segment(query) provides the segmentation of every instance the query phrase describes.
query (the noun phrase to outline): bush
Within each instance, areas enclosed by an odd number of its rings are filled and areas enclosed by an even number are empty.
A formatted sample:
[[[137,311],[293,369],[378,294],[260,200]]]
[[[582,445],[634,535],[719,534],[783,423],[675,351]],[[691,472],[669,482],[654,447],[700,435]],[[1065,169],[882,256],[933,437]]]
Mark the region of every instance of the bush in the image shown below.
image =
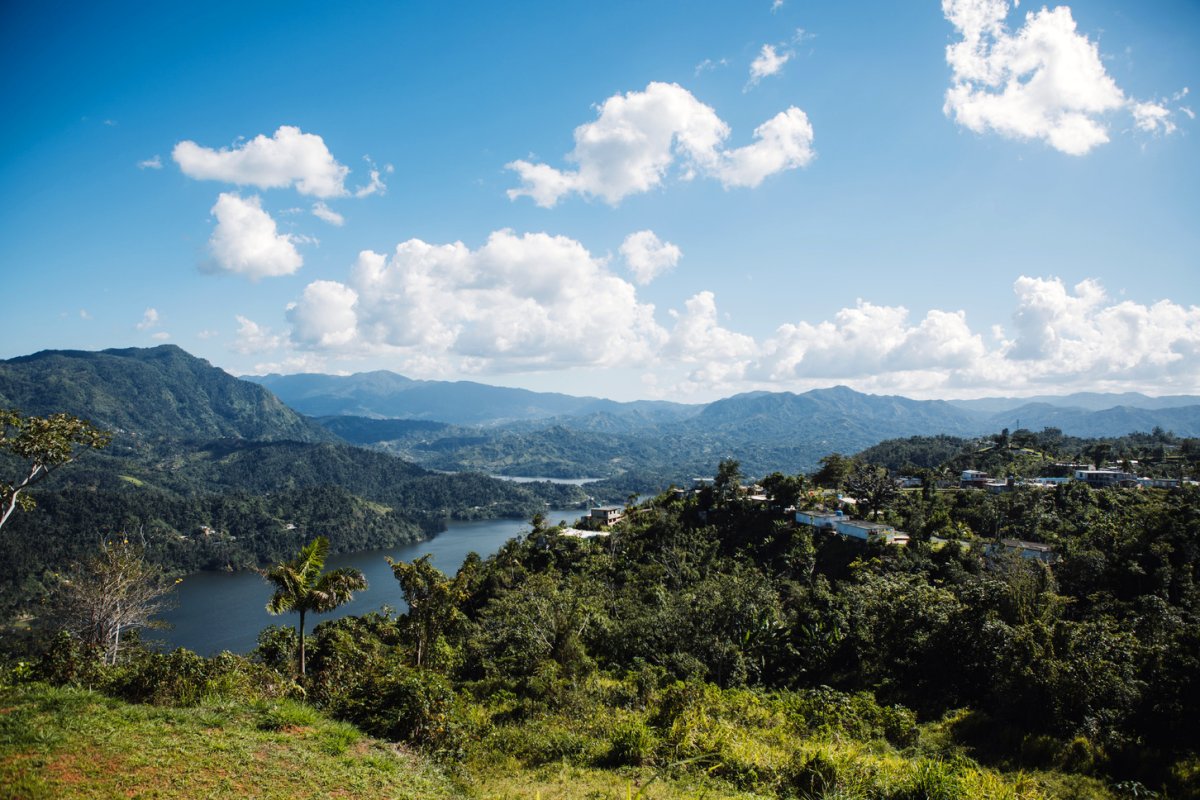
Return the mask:
[[[634,719],[619,723],[610,737],[610,748],[606,759],[610,764],[619,765],[642,766],[653,762],[658,743],[657,735],[642,721]]]
[[[461,749],[464,736],[458,707],[459,700],[448,680],[441,674],[399,666],[385,673],[368,676],[335,710],[336,715],[347,719],[372,735],[407,742],[437,751],[453,753]]]

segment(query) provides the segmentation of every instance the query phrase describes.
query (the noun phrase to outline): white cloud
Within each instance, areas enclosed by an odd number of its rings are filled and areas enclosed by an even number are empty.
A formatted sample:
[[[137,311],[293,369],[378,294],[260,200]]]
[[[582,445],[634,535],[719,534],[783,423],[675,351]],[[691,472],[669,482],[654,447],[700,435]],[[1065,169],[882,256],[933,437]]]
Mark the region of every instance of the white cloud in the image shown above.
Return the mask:
[[[90,312],[86,309],[81,308],[78,313],[81,320],[91,320],[92,316]]]
[[[1014,285],[1018,303],[1014,318],[1015,338],[1004,343],[1002,354],[1007,361],[1029,371],[1031,379],[1049,379],[1057,375],[1093,375],[1110,380],[1164,379],[1179,375],[1196,376],[1200,351],[1200,307],[1186,307],[1164,300],[1148,306],[1127,301],[1112,303],[1100,283],[1087,279],[1069,291],[1060,280],[1021,276]]]
[[[301,300],[287,313],[294,345],[315,350],[383,354],[417,374],[564,368],[577,365],[612,366],[647,362],[666,338],[666,332],[654,322],[654,307],[637,301],[635,286],[615,276],[577,241],[561,236],[503,230],[492,233],[485,244],[475,251],[460,242],[438,245],[415,239],[400,243],[390,256],[363,250],[346,284],[327,281],[310,283]]]
[[[330,208],[324,201],[317,201],[312,207],[312,214],[322,220],[336,226],[342,226],[345,221],[344,216]]]
[[[772,13],[777,11],[784,6],[784,0],[772,0],[771,9]]]
[[[756,187],[767,177],[778,172],[807,165],[816,156],[812,146],[814,135],[812,126],[804,112],[797,107],[790,107],[787,111],[781,112],[755,129],[753,144],[722,153],[720,159],[713,168],[713,173],[725,187]]]
[[[364,158],[370,166],[369,173],[369,183],[356,189],[354,193],[354,197],[361,198],[376,194],[385,194],[387,187],[381,177],[380,171],[369,158]],[[393,165],[389,164],[385,168],[385,172],[392,173],[394,170]]]
[[[763,78],[778,74],[793,55],[789,50],[782,53],[777,52],[776,47],[769,44],[764,44],[759,54],[751,64],[749,86],[755,85]]]
[[[142,331],[150,329],[158,325],[160,321],[160,316],[158,310],[152,307],[148,307],[145,311],[142,319],[136,326],[137,330]]]
[[[242,315],[236,315],[235,319],[239,324],[233,349],[237,352],[244,354],[257,353],[272,351],[284,344],[282,337],[273,333],[269,328],[262,326]]]
[[[219,336],[219,332],[211,329],[203,329],[196,334],[197,338],[201,340],[207,340],[215,338]]]
[[[218,270],[244,275],[254,280],[264,277],[288,275],[297,271],[304,261],[295,246],[298,237],[279,233],[274,219],[262,207],[257,195],[244,198],[234,193],[222,193],[211,210],[218,222],[208,242]]]
[[[714,293],[703,290],[686,301],[684,312],[670,311],[675,323],[661,356],[669,362],[700,366],[690,370],[685,380],[674,388],[687,394],[700,389],[728,386],[742,380],[757,351],[758,347],[753,337],[724,328],[719,323]]]
[[[1131,109],[1137,128],[1145,132],[1155,133],[1160,130],[1167,135],[1174,133],[1177,128],[1175,123],[1171,119],[1171,111],[1163,105],[1155,102],[1137,102],[1132,105]]]
[[[305,289],[302,299],[289,307],[287,317],[292,326],[292,338],[296,343],[317,348],[342,348],[353,342],[357,335],[356,327],[358,320],[355,308],[359,295],[353,290],[336,281],[320,280],[309,284]]]
[[[540,206],[551,207],[570,192],[597,197],[614,205],[630,194],[646,192],[660,186],[672,165],[678,163],[685,181],[698,174],[715,177],[726,186],[754,186],[771,173],[804,165],[812,158],[812,128],[803,111],[792,106],[755,130],[756,143],[730,152],[722,148],[731,131],[713,109],[676,84],[653,82],[644,91],[613,95],[600,106],[596,121],[581,125],[574,131],[575,147],[568,159],[578,165],[577,170],[567,171],[518,159],[506,166],[519,174],[523,186],[507,191],[511,199],[529,195]]]
[[[1011,333],[996,325],[988,339],[971,329],[963,312],[932,309],[915,322],[906,308],[859,301],[854,307],[841,309],[823,322],[798,321],[780,325],[773,334],[757,340],[719,325],[714,295],[705,291],[688,300],[683,312],[670,312],[677,320],[669,341],[659,353],[660,367],[682,366],[673,379],[661,367],[656,385],[673,393],[714,395],[753,389],[800,390],[843,383],[865,391],[890,391],[922,396],[947,396],[998,392],[1010,395],[1054,389],[1143,390],[1148,384],[1188,392],[1200,390],[1200,306],[1183,306],[1164,299],[1148,306],[1130,301],[1113,302],[1096,281],[1085,281],[1069,290],[1058,279],[1022,277],[1014,282],[1015,308]]]
[[[662,242],[651,230],[644,230],[628,235],[620,247],[620,252],[638,284],[643,285],[650,283],[654,278],[675,266],[682,255],[681,249],[669,242]]]
[[[148,159],[138,162],[137,166],[141,169],[153,169],[157,170],[162,168],[163,164],[160,155],[156,155]]]
[[[723,58],[716,60],[706,58],[695,67],[694,72],[694,76],[699,76],[705,72],[712,71],[720,67],[726,67],[729,63],[727,59]]]
[[[165,341],[170,338],[170,334],[164,331],[158,331],[151,334],[151,338],[158,341]]]
[[[1039,139],[1066,154],[1083,155],[1109,140],[1106,116],[1119,109],[1129,110],[1141,130],[1172,132],[1174,128],[1164,105],[1129,100],[1105,70],[1097,45],[1078,32],[1070,8],[1065,5],[1026,14],[1022,28],[1012,34],[1004,23],[1010,10],[1007,0],[942,0],[943,14],[963,38],[946,48],[946,58],[953,71],[952,84],[945,97],[944,112],[968,129],[978,133],[992,131],[1012,139]]]
[[[172,155],[184,174],[195,179],[219,180],[240,185],[251,185],[263,189],[293,186],[301,194],[325,198],[347,195],[344,182],[350,169],[337,162],[319,135],[304,133],[296,126],[280,126],[271,139],[262,134],[236,147],[217,150],[201,146],[191,141],[182,141],[175,146]]]

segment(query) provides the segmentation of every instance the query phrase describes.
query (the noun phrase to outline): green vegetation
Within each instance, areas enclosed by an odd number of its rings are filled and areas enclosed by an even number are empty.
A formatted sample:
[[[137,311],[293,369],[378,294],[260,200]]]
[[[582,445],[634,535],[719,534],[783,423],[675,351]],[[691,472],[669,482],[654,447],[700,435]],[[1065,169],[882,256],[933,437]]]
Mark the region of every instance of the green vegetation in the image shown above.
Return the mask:
[[[0,419],[0,477],[0,518],[0,610],[22,614],[46,601],[57,581],[54,575],[87,558],[99,539],[134,537],[149,561],[170,571],[253,568],[286,559],[316,534],[330,537],[331,553],[383,547],[419,540],[444,529],[447,518],[527,517],[550,504],[559,508],[583,502],[586,495],[576,487],[509,483],[474,474],[437,475],[388,455],[337,442],[332,433],[287,408],[261,386],[234,378],[173,346],[97,352],[51,352],[0,362],[0,407],[19,406],[36,417],[5,411]],[[37,501],[38,514],[9,514],[17,505],[28,506]],[[32,486],[52,469],[56,479]],[[102,452],[90,449],[111,439]]]
[[[810,477],[774,474],[763,481],[772,498],[759,503],[740,490],[740,467],[727,459],[710,488],[694,493],[667,492],[631,510],[607,537],[584,540],[561,535],[536,516],[530,532],[485,560],[470,558],[455,576],[444,576],[423,560],[392,564],[411,611],[347,617],[318,624],[308,645],[306,675],[296,674],[299,639],[290,628],[268,628],[252,658],[127,650],[118,664],[106,666],[75,638],[43,639],[11,678],[89,687],[129,702],[275,709],[258,727],[288,732],[340,719],[344,738],[362,734],[405,743],[449,771],[449,791],[470,797],[770,796],[804,798],[1085,798],[1200,797],[1200,742],[1193,677],[1200,665],[1200,594],[1196,590],[1200,493],[1194,489],[1097,491],[1080,484],[994,495],[979,491],[881,491],[873,501],[875,515],[913,534],[906,548],[859,542],[794,524],[784,501],[818,502]],[[830,457],[825,477],[871,489],[883,468]],[[995,542],[1009,536],[1053,545],[1054,564],[1003,553]],[[43,768],[20,780],[48,780]]]
[[[184,708],[126,704],[87,690],[30,686],[0,691],[0,797],[18,800],[106,799],[115,797],[194,798],[223,796],[283,800],[332,797],[437,799],[459,796],[443,773],[427,761],[362,735],[349,725],[331,721],[307,707],[285,700],[248,704],[227,702]]]
[[[62,468],[32,514],[14,515],[0,540],[6,602],[28,602],[59,586],[64,603],[4,639],[0,670],[0,790],[13,797],[203,796],[226,792],[258,796],[657,797],[914,798],[1200,797],[1200,707],[1191,683],[1200,666],[1200,490],[1095,490],[1079,483],[992,493],[947,488],[962,468],[1018,477],[1077,462],[1137,461],[1142,473],[1176,476],[1194,469],[1200,447],[1160,430],[1103,442],[1020,430],[973,441],[939,437],[886,442],[854,458],[826,453],[814,475],[771,473],[754,492],[741,485],[749,468],[720,455],[715,479],[699,492],[668,491],[640,505],[629,499],[624,519],[599,538],[567,537],[534,512],[580,494],[574,487],[510,485],[475,475],[435,475],[384,454],[324,440],[291,441],[283,434],[294,419],[251,413],[237,387],[168,351],[137,352],[132,361],[185,369],[206,385],[207,401],[175,396],[175,409],[257,434],[191,441],[125,428],[108,448]],[[334,606],[361,583],[322,584],[324,555],[427,535],[448,516],[532,515],[531,531],[486,560],[471,556],[454,576],[443,575],[425,559],[391,564],[409,610],[399,617],[387,611],[323,622],[306,642],[292,628],[268,627],[250,656],[152,652],[137,642],[170,569],[275,563],[273,609],[313,612]],[[715,432],[700,449],[717,454],[756,413],[797,425],[802,414],[865,400],[835,389],[819,397],[751,395],[707,407],[699,416]],[[907,548],[848,539],[796,524],[791,508],[834,504],[838,489],[856,498],[845,510],[908,531]],[[1009,537],[1047,544],[1046,560],[1025,559],[1004,549]],[[891,479],[899,469],[921,477],[921,488],[900,492]],[[630,470],[613,479],[617,486],[654,476]],[[422,436],[430,426],[392,426],[387,431]],[[87,609],[119,608],[125,616],[106,618]],[[923,412],[897,401],[894,417]],[[857,428],[862,437],[882,423],[878,416]]]
[[[347,568],[324,572],[324,566],[329,550],[329,539],[319,536],[301,549],[296,558],[279,564],[263,572],[263,576],[276,588],[267,605],[268,612],[275,615],[295,611],[299,616],[297,627],[299,646],[299,671],[302,678],[306,675],[305,618],[307,613],[328,613],[352,599],[353,592],[366,590],[367,583],[361,571]]]

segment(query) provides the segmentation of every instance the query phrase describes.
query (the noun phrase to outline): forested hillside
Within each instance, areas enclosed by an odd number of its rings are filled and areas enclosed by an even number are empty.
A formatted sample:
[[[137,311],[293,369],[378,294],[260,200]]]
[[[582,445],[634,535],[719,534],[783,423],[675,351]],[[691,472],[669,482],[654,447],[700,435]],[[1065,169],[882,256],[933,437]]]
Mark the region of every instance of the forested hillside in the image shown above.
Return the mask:
[[[486,560],[469,559],[456,576],[443,576],[423,559],[393,567],[409,611],[343,618],[318,625],[309,647],[304,702],[375,736],[406,742],[459,771],[464,788],[477,796],[522,795],[535,785],[568,797],[605,796],[663,781],[662,796],[733,796],[918,798],[1199,797],[1196,672],[1200,667],[1200,490],[1094,490],[1081,483],[1001,493],[927,487],[888,495],[874,515],[913,536],[906,548],[858,541],[796,523],[788,499],[810,508],[837,502],[805,475],[767,477],[765,503],[740,490],[738,464],[724,461],[713,485],[697,492],[667,492],[635,508],[603,535],[583,540],[534,519],[529,533]],[[87,685],[133,701],[191,706],[207,691],[268,700],[299,691],[282,679],[296,670],[295,632],[285,627],[268,629],[250,659],[134,653],[116,667],[87,666],[87,653],[63,638],[27,666],[27,677]],[[1050,547],[1046,560],[1024,558],[1000,543],[1007,538],[1034,540]]]
[[[261,386],[238,380],[171,345],[144,350],[46,352],[0,363],[0,408],[15,408],[30,418],[65,412],[89,420],[113,436],[105,449],[88,450],[25,495],[37,503],[36,512],[14,513],[0,537],[0,609],[24,609],[40,603],[54,584],[55,567],[81,557],[108,536],[131,536],[143,543],[148,557],[171,570],[240,569],[263,565],[292,551],[305,535],[328,534],[335,552],[389,546],[436,534],[448,518],[527,517],[550,504],[565,507],[586,499],[578,488],[542,484],[512,484],[476,474],[439,475],[389,455],[346,444],[328,430],[289,409]],[[0,468],[5,482],[20,478],[29,468],[27,461],[0,447]]]

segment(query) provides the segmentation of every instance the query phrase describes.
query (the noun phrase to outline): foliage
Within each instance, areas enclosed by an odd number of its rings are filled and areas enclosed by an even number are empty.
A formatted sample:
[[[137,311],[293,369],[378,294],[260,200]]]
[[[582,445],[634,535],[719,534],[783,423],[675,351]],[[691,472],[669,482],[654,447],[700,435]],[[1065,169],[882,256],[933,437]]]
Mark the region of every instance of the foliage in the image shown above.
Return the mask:
[[[304,624],[306,613],[328,613],[353,598],[353,592],[367,589],[366,580],[360,571],[347,568],[323,572],[329,549],[328,538],[318,537],[302,548],[293,560],[280,563],[261,574],[276,588],[267,604],[267,611],[272,614],[295,612],[299,615],[298,631],[299,645],[299,673],[303,677],[306,671]]]
[[[203,705],[191,708],[166,708],[125,704],[90,691],[34,686],[0,689],[0,703],[6,711],[0,718],[0,797],[27,800],[76,800],[134,796],[184,800],[201,797],[255,797],[264,800],[350,796],[364,800],[429,799],[462,797],[440,769],[426,760],[394,749],[389,743],[364,738],[349,726],[289,703]]]
[[[98,552],[72,568],[68,575],[62,577],[59,588],[57,622],[87,646],[97,648],[106,664],[116,664],[121,653],[122,637],[154,624],[154,617],[166,607],[166,597],[174,585],[165,576],[161,568],[146,561],[141,547],[127,539],[102,541]]]
[[[66,413],[55,413],[46,417],[26,416],[15,410],[0,409],[0,453],[7,454],[15,458],[21,470],[11,481],[0,479],[0,529],[6,523],[17,508],[27,511],[34,507],[35,501],[27,491],[62,466],[74,460],[81,448],[102,448],[108,445],[111,435],[88,422]]]

